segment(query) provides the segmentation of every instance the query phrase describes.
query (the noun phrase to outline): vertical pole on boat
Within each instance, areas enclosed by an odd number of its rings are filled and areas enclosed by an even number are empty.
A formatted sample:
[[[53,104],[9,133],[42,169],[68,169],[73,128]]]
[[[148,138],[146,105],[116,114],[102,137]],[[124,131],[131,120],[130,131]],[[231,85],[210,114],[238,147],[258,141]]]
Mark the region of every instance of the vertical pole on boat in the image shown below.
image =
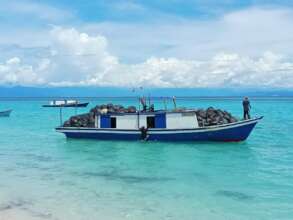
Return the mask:
[[[98,126],[98,117],[96,112],[94,112],[94,116],[95,126],[96,129]]]
[[[166,100],[167,99],[163,98],[164,106],[164,107],[167,112],[167,105]]]
[[[175,111],[177,107],[176,102],[176,97],[174,95],[172,99],[173,99],[173,100]]]
[[[138,97],[138,103],[139,105],[137,115],[137,124],[139,130],[140,127],[140,115],[139,117],[140,109],[140,97]]]
[[[59,111],[60,121],[60,125],[61,127],[63,123],[62,122],[62,107],[60,107],[60,113]]]
[[[77,115],[77,101],[75,104],[75,115]]]
[[[142,98],[138,97],[138,108],[140,112],[141,99]]]
[[[148,106],[150,110],[151,105],[151,101],[150,94],[149,92],[148,97],[149,106]]]

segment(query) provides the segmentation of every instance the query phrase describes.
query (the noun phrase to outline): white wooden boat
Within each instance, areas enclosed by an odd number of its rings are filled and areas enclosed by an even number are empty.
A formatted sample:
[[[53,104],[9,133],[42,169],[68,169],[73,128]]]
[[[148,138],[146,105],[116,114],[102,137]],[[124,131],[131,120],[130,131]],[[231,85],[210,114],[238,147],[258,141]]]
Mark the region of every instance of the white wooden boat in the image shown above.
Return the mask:
[[[89,104],[88,102],[84,102],[82,103],[77,100],[55,100],[51,101],[49,102],[51,103],[43,105],[43,107],[85,107]]]
[[[94,127],[67,127],[61,126],[56,128],[56,131],[63,133],[69,138],[86,138],[104,140],[142,140],[165,141],[218,141],[233,142],[244,141],[249,135],[255,126],[262,118],[262,117],[230,123],[218,125],[199,127],[196,115],[194,111],[172,112],[162,110],[160,111],[148,112],[122,113],[103,113],[95,116],[95,123]]]

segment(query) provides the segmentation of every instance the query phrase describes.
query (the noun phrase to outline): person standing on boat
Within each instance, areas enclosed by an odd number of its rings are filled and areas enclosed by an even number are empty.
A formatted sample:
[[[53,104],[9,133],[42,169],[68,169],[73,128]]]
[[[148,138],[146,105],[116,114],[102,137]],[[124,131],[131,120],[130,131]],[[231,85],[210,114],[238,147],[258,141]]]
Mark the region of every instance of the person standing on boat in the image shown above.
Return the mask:
[[[144,98],[139,98],[140,101],[143,107],[143,111],[146,112],[147,111],[147,107],[145,98],[143,97]]]
[[[243,105],[243,112],[244,110],[243,116],[244,120],[250,119],[250,111],[251,107],[250,102],[248,98],[249,97],[245,97],[242,103]]]

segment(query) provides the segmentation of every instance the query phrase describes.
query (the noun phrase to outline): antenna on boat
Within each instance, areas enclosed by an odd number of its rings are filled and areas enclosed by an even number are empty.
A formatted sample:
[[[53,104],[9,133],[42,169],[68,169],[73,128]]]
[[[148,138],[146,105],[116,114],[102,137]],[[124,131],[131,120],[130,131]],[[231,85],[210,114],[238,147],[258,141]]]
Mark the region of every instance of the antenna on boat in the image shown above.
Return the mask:
[[[75,115],[77,115],[77,104],[78,104],[77,100],[75,100]]]
[[[139,112],[140,110],[141,105],[140,107],[141,104],[141,99],[139,95],[138,98],[138,108]]]
[[[60,125],[61,127],[63,123],[62,116],[62,107],[60,107],[60,113],[59,111],[60,119]]]
[[[175,111],[177,107],[176,102],[176,97],[174,95],[172,98],[174,106]]]
[[[164,106],[164,107],[167,112],[167,105],[166,100],[167,99],[163,98]]]
[[[140,106],[141,102],[140,104],[141,100],[140,96],[138,96],[138,102],[139,106],[138,104],[137,118],[137,127],[139,130],[140,126],[140,113],[141,109]]]
[[[151,106],[151,101],[150,92],[148,95],[148,100],[149,104],[148,108],[149,107],[150,110]]]

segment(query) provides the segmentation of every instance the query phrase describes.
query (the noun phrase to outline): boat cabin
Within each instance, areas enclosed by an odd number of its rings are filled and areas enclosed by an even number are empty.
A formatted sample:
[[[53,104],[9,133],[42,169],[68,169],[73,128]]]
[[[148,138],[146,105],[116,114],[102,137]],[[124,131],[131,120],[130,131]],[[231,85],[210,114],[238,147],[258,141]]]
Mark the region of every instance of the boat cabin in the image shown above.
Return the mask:
[[[155,111],[153,112],[147,112],[125,113],[112,113],[100,114],[95,116],[95,127],[98,128],[126,129],[138,129],[144,127],[150,129],[189,129],[198,127],[198,123],[195,111],[174,112],[162,111]]]
[[[78,101],[76,100],[52,100],[54,101],[50,101],[50,105],[61,105],[74,104],[78,104]]]

